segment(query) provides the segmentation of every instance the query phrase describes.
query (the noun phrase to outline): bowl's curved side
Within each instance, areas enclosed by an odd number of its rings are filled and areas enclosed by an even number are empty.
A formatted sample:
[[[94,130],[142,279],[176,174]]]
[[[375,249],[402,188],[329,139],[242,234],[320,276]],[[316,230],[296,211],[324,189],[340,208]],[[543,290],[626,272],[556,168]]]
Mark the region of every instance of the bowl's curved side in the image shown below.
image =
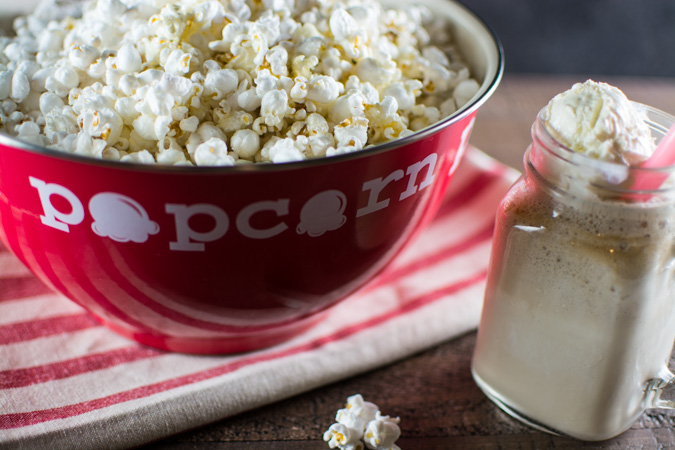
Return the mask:
[[[486,26],[464,7],[448,1],[442,14],[457,14],[456,31],[459,42],[475,53],[466,59],[484,76],[480,93],[454,116],[408,138],[344,157],[248,169],[181,169],[108,163],[46,151],[0,136],[0,239],[43,281],[81,305],[113,329],[143,343],[170,350],[195,353],[228,353],[250,350],[278,343],[310,326],[329,306],[358,290],[380,273],[433,216],[466,146],[477,109],[495,89],[502,75],[501,47]]]
[[[363,286],[385,267],[437,209],[448,182],[450,172],[461,155],[473,116],[413,144],[365,158],[291,171],[225,176],[148,174],[124,179],[129,172],[107,168],[89,171],[70,161],[0,146],[0,216],[2,241],[39,277],[113,327],[138,340],[173,350],[218,353],[249,350],[260,344],[262,335],[267,345],[306,325],[311,317]]]

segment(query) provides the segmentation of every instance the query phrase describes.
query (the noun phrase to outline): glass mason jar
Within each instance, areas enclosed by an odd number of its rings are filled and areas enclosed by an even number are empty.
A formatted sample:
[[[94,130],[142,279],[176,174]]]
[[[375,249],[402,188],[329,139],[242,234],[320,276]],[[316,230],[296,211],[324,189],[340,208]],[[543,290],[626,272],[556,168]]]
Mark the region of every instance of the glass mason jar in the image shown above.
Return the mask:
[[[524,174],[513,186],[499,205],[484,304],[472,366],[474,379],[486,395],[511,415],[540,429],[585,440],[603,440],[619,434],[631,426],[646,408],[660,407],[673,408],[675,403],[665,398],[672,394],[671,375],[667,367],[675,337],[675,167],[653,169],[636,168],[594,159],[564,147],[548,133],[541,111],[532,127],[532,142],[524,156]],[[634,104],[647,111],[652,133],[658,142],[673,123],[673,117],[647,106]]]

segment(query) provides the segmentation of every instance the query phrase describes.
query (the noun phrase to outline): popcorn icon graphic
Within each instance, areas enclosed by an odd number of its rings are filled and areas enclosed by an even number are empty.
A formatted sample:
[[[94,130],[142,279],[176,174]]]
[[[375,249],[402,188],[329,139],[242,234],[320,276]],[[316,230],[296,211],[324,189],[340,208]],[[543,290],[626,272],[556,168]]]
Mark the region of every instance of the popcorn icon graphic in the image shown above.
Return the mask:
[[[117,193],[105,192],[93,196],[89,203],[89,210],[94,220],[91,226],[93,231],[101,237],[107,237],[118,242],[130,242],[142,243],[148,240],[149,236],[159,233],[159,225],[150,219],[146,211],[138,202],[131,198]]]
[[[347,201],[345,194],[336,190],[329,190],[318,193],[308,200],[303,207],[300,214],[300,222],[295,230],[299,234],[307,233],[310,237],[317,237],[322,235],[326,232],[336,230],[341,227],[345,223],[347,219],[344,213]]]

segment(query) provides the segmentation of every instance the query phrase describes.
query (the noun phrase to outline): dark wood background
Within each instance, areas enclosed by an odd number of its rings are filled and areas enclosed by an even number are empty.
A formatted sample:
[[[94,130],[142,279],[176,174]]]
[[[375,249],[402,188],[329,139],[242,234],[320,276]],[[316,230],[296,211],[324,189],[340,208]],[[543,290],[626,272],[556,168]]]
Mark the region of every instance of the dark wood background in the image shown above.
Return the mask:
[[[470,372],[470,359],[475,341],[475,331],[390,366],[350,379],[183,434],[146,447],[146,450],[220,449],[227,450],[261,449],[280,450],[328,449],[320,436],[334,421],[334,415],[348,396],[358,393],[379,406],[383,413],[401,417],[402,436],[396,443],[403,449],[558,449],[588,448],[603,449],[650,449],[675,447],[675,415],[669,412],[650,411],[631,429],[619,437],[612,440],[596,443],[586,443],[550,435],[533,430],[512,419],[487,400],[473,382]]]

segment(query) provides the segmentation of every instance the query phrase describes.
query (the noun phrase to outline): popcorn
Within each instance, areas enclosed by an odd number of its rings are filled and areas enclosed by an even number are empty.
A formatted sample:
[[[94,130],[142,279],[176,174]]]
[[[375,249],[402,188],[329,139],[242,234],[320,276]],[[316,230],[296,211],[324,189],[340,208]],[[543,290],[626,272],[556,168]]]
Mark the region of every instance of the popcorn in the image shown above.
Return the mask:
[[[423,85],[419,80],[409,80],[404,83],[400,81],[392,83],[383,89],[383,96],[390,96],[396,99],[399,108],[403,111],[411,111],[415,104],[416,97],[420,95],[420,91]]]
[[[24,140],[38,145],[42,145],[42,140],[39,134],[40,130],[39,126],[35,123],[31,121],[26,121],[17,126],[16,129],[18,137]]]
[[[472,79],[468,79],[460,82],[456,87],[453,93],[453,99],[457,105],[462,105],[466,103],[479,91],[480,87],[476,81]]]
[[[229,165],[251,163],[280,163],[353,152],[413,133],[458,110],[478,92],[481,86],[472,78],[453,44],[444,21],[421,6],[408,6],[403,10],[387,10],[378,3],[361,0],[228,0],[90,0],[83,2],[45,2],[30,15],[14,21],[16,37],[0,37],[0,132],[43,146],[97,158],[146,164],[193,165]]]
[[[329,24],[330,30],[334,38],[337,42],[348,40],[355,36],[358,30],[356,21],[347,11],[341,8],[337,8],[330,14]]]
[[[342,84],[327,76],[320,75],[312,78],[308,86],[308,90],[306,98],[317,103],[329,103],[336,100],[343,89]]]
[[[214,137],[199,145],[195,149],[193,157],[196,164],[213,166],[220,165],[234,165],[234,159],[228,155],[227,146],[224,141],[216,137]]]
[[[339,98],[333,105],[330,111],[329,118],[336,123],[340,123],[352,117],[361,117],[365,115],[365,108],[366,104],[372,105],[362,93],[351,89],[347,94]]]
[[[275,89],[267,92],[262,98],[260,110],[261,117],[263,118],[266,125],[281,128],[281,122],[289,111],[288,102],[289,98],[285,90],[279,90]]]
[[[272,74],[269,69],[262,69],[258,74],[255,80],[256,87],[255,91],[257,96],[262,99],[265,94],[273,90],[278,89],[280,79]]]
[[[375,420],[370,421],[367,426],[364,435],[364,440],[368,449],[379,450],[401,450],[394,442],[400,437],[401,432],[398,424],[401,420],[397,418],[392,419],[388,416],[382,416],[378,410]]]
[[[111,58],[114,62],[115,68],[125,73],[132,73],[139,72],[142,67],[142,59],[140,54],[136,48],[132,45],[127,43],[123,45],[118,51],[116,58]],[[86,58],[93,63],[97,55],[95,49],[91,49],[89,55],[85,55]]]
[[[242,129],[234,132],[230,140],[232,151],[240,158],[251,160],[257,153],[260,148],[260,139],[257,133],[248,129]]]
[[[293,87],[291,88],[290,95],[290,99],[298,103],[303,103],[307,97],[309,90],[308,83],[306,77],[299,76],[295,78]]]
[[[201,144],[213,138],[225,141],[225,134],[217,127],[213,123],[205,122],[200,124],[196,132],[190,135],[186,143],[187,150],[190,155],[193,155],[197,147]]]
[[[73,45],[68,52],[68,60],[73,67],[81,70],[85,70],[97,61],[96,60],[100,57],[100,53],[96,47],[86,44],[81,45]],[[59,48],[55,46],[54,51],[59,51]],[[43,36],[49,36],[46,32]],[[128,45],[128,47],[133,48],[132,46]],[[119,52],[123,52],[121,48]]]
[[[325,134],[329,132],[330,127],[326,119],[322,116],[316,113],[311,113],[307,118],[305,124],[306,130],[309,136],[313,136]]]
[[[170,145],[171,148],[165,149],[160,151],[156,158],[157,163],[165,165],[182,165],[188,162],[184,154],[180,149],[174,148],[175,144],[174,140]]]
[[[55,111],[60,111],[65,105],[63,99],[55,94],[48,92],[46,92],[40,96],[40,109],[41,113],[45,116]]]
[[[67,97],[70,93],[70,91],[79,87],[80,78],[75,68],[65,64],[65,60],[62,64],[57,67],[52,76],[46,77],[45,87],[48,91],[52,92],[62,97]]]
[[[330,134],[323,134],[316,136],[310,136],[308,139],[309,150],[311,151],[311,156],[313,157],[326,156],[329,149],[333,148],[335,144],[334,140]]]
[[[334,132],[335,139],[339,146],[349,147],[355,147],[359,149],[363,148],[367,141],[368,120],[364,117],[354,117],[345,120],[334,127]]]
[[[210,97],[214,100],[221,100],[225,95],[235,91],[239,83],[238,75],[236,71],[231,69],[220,69],[219,64],[211,60],[204,63],[208,71],[203,83],[204,87],[203,96]]]
[[[319,66],[320,70],[326,75],[337,80],[342,79],[352,69],[352,65],[349,61],[343,60],[340,52],[335,46],[327,49],[320,54],[321,59]]]
[[[340,423],[334,423],[324,435],[324,441],[328,441],[329,448],[338,448],[342,450],[364,450],[364,445],[360,438],[359,433],[355,433],[354,430]]]
[[[277,139],[270,140],[268,143],[263,149],[263,154],[267,154],[267,158],[271,161],[276,163],[298,161],[305,159],[301,150],[296,144],[296,141],[290,138],[282,139]],[[302,144],[301,140],[298,144]]]
[[[178,49],[174,49],[169,51],[162,51],[160,54],[160,63],[166,72],[171,74],[180,75],[187,74],[190,70],[190,64],[193,58],[191,54]]]
[[[343,450],[363,449],[365,445],[370,450],[401,450],[394,442],[400,437],[401,432],[398,425],[400,419],[382,415],[376,404],[364,401],[360,393],[348,398],[345,408],[338,410],[336,417],[337,423],[333,424],[323,435],[323,440],[327,442],[330,448],[336,448]]]
[[[140,151],[131,153],[124,156],[119,160],[122,162],[128,162],[142,164],[154,164],[155,160],[152,154],[146,150],[142,150]]]
[[[16,102],[20,103],[26,99],[30,93],[30,84],[27,75],[23,71],[17,70],[13,73],[11,81],[10,98]]]

